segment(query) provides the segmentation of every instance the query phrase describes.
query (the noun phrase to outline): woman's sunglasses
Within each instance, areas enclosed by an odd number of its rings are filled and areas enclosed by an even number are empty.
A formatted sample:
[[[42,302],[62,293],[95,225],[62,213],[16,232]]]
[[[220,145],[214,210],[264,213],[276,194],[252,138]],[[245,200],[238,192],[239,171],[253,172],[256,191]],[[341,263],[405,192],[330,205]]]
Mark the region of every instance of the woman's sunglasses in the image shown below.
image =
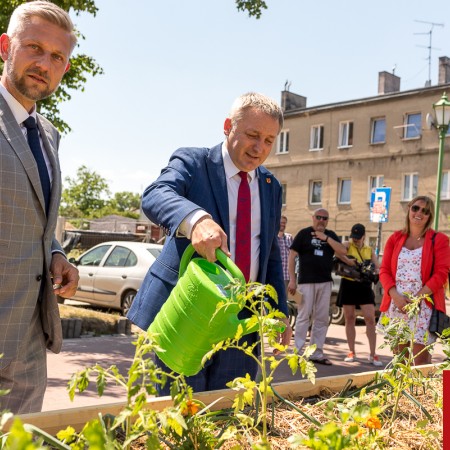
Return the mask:
[[[424,215],[430,215],[430,209],[428,208],[421,208],[420,206],[416,205],[412,205],[410,209],[411,209],[411,211],[416,213],[417,212],[421,211]]]

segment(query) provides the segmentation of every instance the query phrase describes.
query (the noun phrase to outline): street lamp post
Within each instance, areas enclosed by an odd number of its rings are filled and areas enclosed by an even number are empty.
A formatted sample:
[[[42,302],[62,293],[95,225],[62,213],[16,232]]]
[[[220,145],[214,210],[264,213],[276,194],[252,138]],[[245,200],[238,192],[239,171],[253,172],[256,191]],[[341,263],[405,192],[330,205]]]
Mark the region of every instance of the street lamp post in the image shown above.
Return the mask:
[[[445,138],[449,128],[450,116],[450,103],[445,92],[437,103],[433,104],[434,113],[435,119],[434,123],[439,133],[439,154],[438,158],[437,181],[436,194],[435,207],[434,228],[437,232],[439,224],[440,199],[441,195],[442,167],[444,151],[445,149]]]

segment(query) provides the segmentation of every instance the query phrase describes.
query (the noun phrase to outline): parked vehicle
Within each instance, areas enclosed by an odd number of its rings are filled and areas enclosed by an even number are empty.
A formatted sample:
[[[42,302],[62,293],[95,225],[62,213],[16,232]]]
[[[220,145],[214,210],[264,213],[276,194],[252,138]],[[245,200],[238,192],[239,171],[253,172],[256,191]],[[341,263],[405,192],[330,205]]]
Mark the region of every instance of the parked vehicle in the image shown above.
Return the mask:
[[[158,244],[122,241],[110,241],[96,245],[76,259],[72,258],[69,261],[76,265],[79,271],[80,279],[77,291],[72,299],[103,307],[120,310],[122,314],[126,315],[149,268],[161,252],[163,246]]]
[[[341,280],[341,276],[336,276],[333,272],[333,284],[332,293],[330,301],[330,323],[341,325],[345,325],[345,320],[344,315],[343,308],[336,305],[337,297],[339,290]],[[378,320],[380,313],[379,309],[381,302],[383,294],[383,289],[380,281],[373,286],[375,297],[375,315]],[[358,309],[356,311],[358,314]]]

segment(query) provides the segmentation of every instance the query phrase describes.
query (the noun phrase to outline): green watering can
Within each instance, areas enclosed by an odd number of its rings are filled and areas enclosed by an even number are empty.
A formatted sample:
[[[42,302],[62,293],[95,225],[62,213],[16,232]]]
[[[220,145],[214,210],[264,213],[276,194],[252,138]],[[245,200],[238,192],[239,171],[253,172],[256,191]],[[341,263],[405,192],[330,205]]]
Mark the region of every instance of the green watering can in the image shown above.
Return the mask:
[[[231,297],[231,290],[225,288],[232,280],[237,279],[245,286],[245,280],[243,274],[233,261],[220,249],[216,249],[216,256],[222,267],[203,258],[191,258],[195,251],[191,243],[186,249],[180,261],[179,278],[177,283],[167,300],[148,329],[151,333],[159,333],[155,340],[164,351],[156,352],[158,356],[169,368],[178,373],[188,376],[197,374],[202,368],[201,361],[205,354],[211,350],[213,345],[225,339],[235,336],[239,325],[243,325],[244,335],[257,330],[257,325],[251,329],[246,329],[246,324],[250,319],[239,320],[237,316],[241,309],[236,300]],[[227,301],[227,305],[216,312],[216,304]]]

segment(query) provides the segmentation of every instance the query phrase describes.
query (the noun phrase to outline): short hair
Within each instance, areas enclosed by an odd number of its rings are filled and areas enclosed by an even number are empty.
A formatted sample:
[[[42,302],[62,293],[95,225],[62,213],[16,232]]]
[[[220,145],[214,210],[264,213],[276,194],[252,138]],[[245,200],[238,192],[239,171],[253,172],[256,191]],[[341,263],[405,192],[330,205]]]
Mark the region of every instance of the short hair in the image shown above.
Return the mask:
[[[431,211],[428,217],[428,220],[425,225],[423,234],[431,228],[433,222],[434,214],[434,202],[430,197],[426,196],[415,196],[408,204],[408,208],[405,221],[405,225],[402,231],[408,235],[410,234],[409,211],[412,205],[417,201],[422,201],[426,203],[426,207]]]
[[[77,38],[74,29],[73,23],[68,13],[64,10],[50,1],[42,0],[37,0],[35,1],[27,2],[20,5],[13,11],[8,25],[7,34],[12,38],[19,31],[29,23],[31,18],[35,16],[47,21],[57,26],[71,34],[71,41],[72,46],[71,50],[73,50],[77,42]]]
[[[273,100],[262,94],[253,92],[249,92],[238,97],[233,104],[229,115],[233,127],[235,127],[237,122],[242,118],[245,111],[250,108],[253,108],[266,114],[278,121],[279,125],[279,132],[282,129],[284,121],[282,108]]]
[[[327,209],[320,207],[322,208],[316,208],[318,209],[314,210],[312,215],[314,216],[320,212],[321,211],[322,211],[328,214],[326,215],[329,215],[329,213]]]

